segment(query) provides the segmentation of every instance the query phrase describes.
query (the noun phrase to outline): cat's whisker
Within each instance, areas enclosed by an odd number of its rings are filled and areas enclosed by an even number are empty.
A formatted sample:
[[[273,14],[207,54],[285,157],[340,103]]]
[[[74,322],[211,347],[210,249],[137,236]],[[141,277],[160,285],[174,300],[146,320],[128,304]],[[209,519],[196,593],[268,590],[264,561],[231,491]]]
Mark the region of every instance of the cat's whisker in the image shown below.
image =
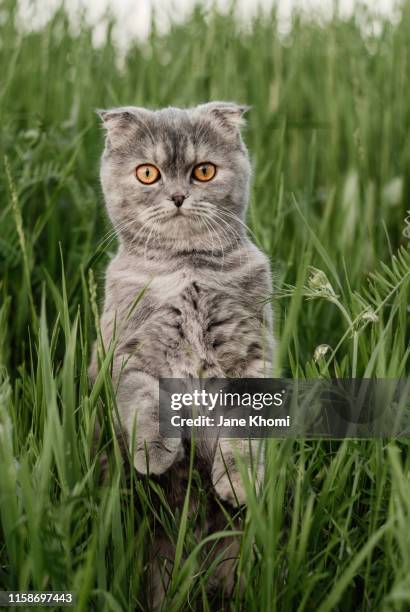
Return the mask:
[[[232,245],[232,240],[230,236],[228,231],[226,231],[224,227],[219,224],[217,220],[207,213],[203,215],[208,221],[214,229],[214,232],[218,238],[219,242],[220,242],[223,254],[223,261],[222,268],[225,263],[225,250],[222,244],[219,236],[219,232],[223,231],[222,232],[225,239],[227,245]],[[235,236],[233,234],[233,240],[236,241],[238,247],[238,243]]]
[[[240,247],[240,240],[241,236],[229,223],[220,216],[216,210],[212,210],[212,214],[208,211],[204,212],[202,208],[201,210],[203,215],[210,219],[216,220],[220,223],[219,230],[221,230],[227,238],[228,244],[231,244],[231,239],[229,234],[231,234],[235,242],[239,252],[240,256],[240,263],[242,266],[242,250]],[[249,263],[249,253],[247,256]]]
[[[144,261],[146,261],[149,244],[152,238],[159,235],[158,231],[159,223],[162,219],[168,218],[172,217],[168,211],[164,211],[160,212],[162,207],[159,205],[152,209],[145,215],[145,221],[141,229],[141,230],[147,228],[143,236],[141,236],[136,246],[136,249],[145,237],[144,250]]]
[[[212,230],[209,225],[205,219],[202,215],[196,215],[207,230],[208,233],[210,238],[211,244],[211,254],[213,257],[214,253],[214,243],[212,235]]]
[[[146,221],[140,228],[134,237],[131,243],[131,246],[133,246],[137,238],[139,237],[139,239],[135,247],[136,252],[137,251],[142,239],[143,239],[145,235],[149,230],[149,221]]]
[[[200,202],[199,201],[198,206],[202,210],[203,210],[209,214],[210,212],[216,216],[218,215],[223,211],[217,207],[213,204],[209,202]],[[239,233],[232,225],[233,224],[228,224],[229,226],[237,235],[240,239],[242,237]]]
[[[216,229],[221,231],[228,245],[232,244],[231,243],[231,239],[228,232],[224,229],[224,227],[219,226],[221,227],[214,226],[214,223],[215,219],[209,213],[205,212],[202,211],[202,216],[208,220],[211,224],[213,228],[216,227]],[[215,230],[216,236],[217,234],[219,241],[220,239],[218,232],[218,231]],[[235,240],[235,235],[234,238]]]
[[[153,206],[144,214],[148,215],[148,218],[151,218],[157,215],[162,209],[162,204],[158,204]]]
[[[111,228],[106,234],[102,236],[101,241],[102,242],[106,240],[107,239],[111,238],[112,235],[118,235],[119,233],[125,226],[130,225],[135,223],[135,220],[128,220],[123,222],[118,225]]]
[[[207,218],[207,219],[210,224],[214,234],[218,240],[221,248],[222,256],[222,264],[221,268],[223,269],[224,268],[225,260],[225,253],[222,242],[218,233],[215,229],[215,226],[214,226],[211,218],[209,217],[205,217],[204,215],[203,219]]]
[[[242,265],[242,254],[244,250],[241,246],[241,237],[239,233],[216,211],[213,213],[220,223],[227,227],[230,232],[232,232],[236,240],[237,247],[239,251],[240,257],[240,265]],[[248,251],[249,250],[245,250],[248,267],[250,264],[250,255]]]
[[[114,239],[119,239],[121,231],[130,227],[136,224],[135,220],[130,220],[132,221],[127,221],[122,223],[108,231],[103,237],[100,241],[97,248],[100,249],[106,249],[109,245]]]
[[[229,218],[238,222],[255,241],[257,244],[259,241],[255,233],[251,230],[249,226],[245,223],[236,215],[230,211],[228,211],[225,209],[219,209],[219,213],[224,215]]]
[[[211,215],[207,210],[205,214],[210,214],[211,217],[216,219],[222,223],[223,223],[224,227],[226,227],[229,233],[231,233],[234,237],[237,244],[239,244],[241,236],[240,235],[228,222],[221,217],[216,209],[214,210],[213,210]],[[223,232],[223,228],[221,228],[222,230]],[[226,231],[225,234],[226,236]]]
[[[209,236],[210,241],[211,253],[212,257],[214,254],[214,244],[212,236],[212,232],[209,226],[209,225],[203,217],[202,215],[196,215],[196,216],[200,221],[201,223],[205,228]]]
[[[219,214],[226,217],[226,219],[233,220],[238,223],[239,223],[252,238],[257,243],[259,242],[257,237],[254,232],[250,229],[248,225],[242,221],[239,217],[230,211],[228,211],[225,209],[217,209],[218,214]],[[248,255],[248,262],[249,260],[249,253]]]
[[[154,222],[149,233],[147,238],[145,242],[144,255],[144,262],[146,262],[147,254],[147,250],[151,237],[152,233],[157,226],[157,224],[154,220]]]
[[[226,227],[228,232],[232,235],[233,239],[236,243],[236,247],[239,254],[239,258],[240,266],[243,267],[243,255],[244,251],[242,241],[242,236],[225,220],[215,211],[214,214],[218,221],[222,225],[221,230],[224,225]],[[245,250],[245,255],[247,262],[248,267],[250,263],[250,258],[249,254],[247,250]]]

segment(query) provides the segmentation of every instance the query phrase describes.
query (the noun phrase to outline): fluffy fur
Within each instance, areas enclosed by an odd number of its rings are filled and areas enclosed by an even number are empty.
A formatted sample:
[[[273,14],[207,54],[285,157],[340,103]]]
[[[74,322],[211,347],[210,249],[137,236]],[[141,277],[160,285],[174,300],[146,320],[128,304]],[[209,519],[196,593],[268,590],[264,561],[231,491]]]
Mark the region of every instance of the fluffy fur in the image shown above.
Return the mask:
[[[250,166],[248,155],[240,134],[245,108],[230,103],[210,103],[191,109],[169,108],[157,111],[128,107],[99,112],[107,134],[101,169],[101,180],[108,212],[120,240],[120,249],[107,268],[104,309],[101,321],[102,336],[106,347],[116,335],[113,376],[118,388],[118,404],[122,427],[130,443],[135,432],[134,466],[139,474],[165,475],[171,483],[174,474],[179,483],[187,466],[186,449],[181,439],[161,439],[158,426],[158,377],[262,377],[271,374],[272,341],[272,314],[267,302],[271,291],[269,261],[248,238],[244,221],[249,192]],[[221,440],[198,451],[198,459],[214,493],[230,504],[246,502],[243,487],[235,463],[232,441]],[[151,185],[139,184],[134,169],[142,163],[154,164],[161,171],[161,180]],[[192,167],[201,162],[212,162],[217,169],[214,179],[202,183],[192,178]],[[178,209],[171,198],[180,193],[186,198]],[[246,461],[250,445],[236,443]],[[97,363],[95,350],[90,372],[95,375]],[[138,305],[133,309],[133,302],[143,293]]]

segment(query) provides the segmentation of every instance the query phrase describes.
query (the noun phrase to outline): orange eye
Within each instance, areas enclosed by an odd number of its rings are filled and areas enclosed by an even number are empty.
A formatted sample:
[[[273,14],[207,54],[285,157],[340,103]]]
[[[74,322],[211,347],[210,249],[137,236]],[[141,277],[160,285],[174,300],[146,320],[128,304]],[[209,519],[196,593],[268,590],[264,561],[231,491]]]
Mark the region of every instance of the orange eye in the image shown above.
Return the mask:
[[[141,183],[146,184],[152,184],[156,182],[161,176],[159,171],[157,167],[151,164],[142,164],[136,168],[135,173],[137,178]]]
[[[216,172],[216,166],[209,162],[205,162],[198,164],[194,167],[193,172],[193,176],[196,180],[204,182],[209,181],[215,176]]]

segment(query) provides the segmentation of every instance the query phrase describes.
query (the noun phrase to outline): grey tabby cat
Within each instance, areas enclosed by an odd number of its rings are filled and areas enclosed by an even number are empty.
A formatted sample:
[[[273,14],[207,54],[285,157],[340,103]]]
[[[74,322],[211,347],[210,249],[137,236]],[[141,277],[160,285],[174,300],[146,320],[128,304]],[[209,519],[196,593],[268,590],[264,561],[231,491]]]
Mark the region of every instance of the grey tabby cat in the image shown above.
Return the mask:
[[[268,260],[248,238],[244,221],[249,192],[250,162],[240,132],[246,108],[230,103],[213,102],[188,109],[167,108],[155,111],[131,106],[100,112],[107,135],[101,167],[101,180],[109,215],[120,239],[119,251],[107,268],[104,309],[101,321],[102,335],[106,349],[115,335],[116,341],[113,368],[121,426],[130,447],[134,436],[134,467],[139,474],[166,475],[171,506],[182,504],[188,462],[186,444],[180,439],[161,439],[158,423],[158,378],[223,377],[262,377],[271,375],[273,346],[271,309],[267,301],[271,291],[271,276]],[[231,505],[245,503],[245,491],[234,459],[238,448],[247,462],[251,448],[248,443],[223,439],[198,448],[197,464],[209,486],[209,494]],[[219,580],[227,593],[232,588],[234,545],[227,546],[225,571],[218,569]],[[167,581],[165,573],[154,578],[152,607],[158,608]],[[207,532],[218,526],[219,505],[210,501]],[[160,556],[172,557],[172,547],[164,540],[159,542],[155,553],[158,565]],[[97,355],[95,349],[90,374],[96,375]],[[133,310],[133,304],[145,287],[145,294]],[[262,464],[259,460],[259,478],[262,474]]]

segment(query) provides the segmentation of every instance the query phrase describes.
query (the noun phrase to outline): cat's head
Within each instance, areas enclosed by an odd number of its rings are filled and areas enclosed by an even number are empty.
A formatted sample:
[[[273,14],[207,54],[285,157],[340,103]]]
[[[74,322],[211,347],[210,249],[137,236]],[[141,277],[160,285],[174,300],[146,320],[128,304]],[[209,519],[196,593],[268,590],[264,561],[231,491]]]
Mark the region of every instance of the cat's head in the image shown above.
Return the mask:
[[[190,109],[167,108],[155,111],[134,107],[123,107],[99,112],[107,133],[106,143],[101,166],[101,180],[109,214],[123,242],[131,248],[153,239],[182,248],[199,246],[203,241],[216,245],[234,241],[242,231],[242,223],[248,199],[250,167],[247,151],[240,134],[240,127],[244,124],[243,115],[248,108],[231,103],[213,102]]]

